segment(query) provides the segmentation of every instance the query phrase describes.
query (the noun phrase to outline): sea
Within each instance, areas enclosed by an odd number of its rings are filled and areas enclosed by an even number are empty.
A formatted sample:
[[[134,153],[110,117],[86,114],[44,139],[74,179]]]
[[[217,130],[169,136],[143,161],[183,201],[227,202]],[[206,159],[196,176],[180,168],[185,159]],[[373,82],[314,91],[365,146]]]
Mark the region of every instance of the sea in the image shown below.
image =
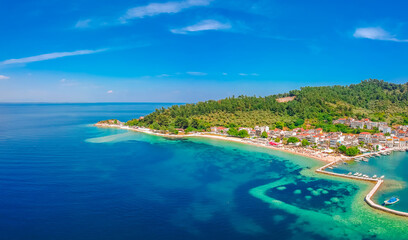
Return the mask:
[[[167,239],[172,240],[189,239],[238,240],[303,239],[408,239],[408,219],[373,210],[364,201],[364,197],[374,184],[316,174],[314,170],[325,163],[316,160],[274,150],[237,143],[199,137],[175,139],[118,129],[94,127],[96,121],[114,118],[123,121],[146,115],[158,108],[171,106],[171,103],[130,103],[64,104],[29,103],[25,104],[0,104],[0,240],[11,240],[94,240],[135,239],[146,240]],[[370,174],[385,175],[386,184],[375,199],[379,203],[390,196],[399,196],[401,201],[392,208],[408,211],[408,191],[405,184],[408,180],[408,155],[404,151],[362,163],[339,166],[337,171],[366,171]]]

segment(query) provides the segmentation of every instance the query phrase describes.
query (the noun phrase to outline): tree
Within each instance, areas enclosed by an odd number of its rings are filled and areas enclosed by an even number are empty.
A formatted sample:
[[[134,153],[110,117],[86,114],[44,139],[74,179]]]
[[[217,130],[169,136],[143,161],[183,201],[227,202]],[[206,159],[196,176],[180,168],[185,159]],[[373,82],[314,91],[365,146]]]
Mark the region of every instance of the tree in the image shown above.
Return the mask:
[[[196,129],[199,129],[199,125],[200,125],[199,121],[195,118],[193,118],[191,122],[190,126]]]
[[[268,135],[266,131],[263,131],[261,135],[262,138],[268,138]]]
[[[279,138],[275,138],[274,142],[275,141],[277,143],[278,143],[282,140]]]
[[[305,121],[303,120],[305,119],[297,119],[294,124],[296,125],[294,126],[299,126],[303,125]]]
[[[190,126],[186,128],[185,131],[186,134],[190,132],[196,131],[196,129]]]
[[[309,146],[310,144],[310,143],[307,139],[303,139],[301,142],[302,146]]]
[[[289,137],[287,141],[287,143],[296,143],[300,141],[298,138],[294,137]]]
[[[233,123],[231,127],[244,126],[249,127],[267,125],[279,128],[290,127],[290,128],[302,126],[306,122],[315,127],[320,126],[326,132],[340,131],[346,133],[360,133],[362,129],[354,130],[347,127],[340,127],[332,125],[332,119],[337,119],[345,116],[356,118],[369,118],[383,122],[388,121],[397,124],[408,124],[407,108],[408,104],[408,85],[389,83],[380,80],[371,79],[347,86],[313,87],[306,87],[283,94],[279,94],[263,97],[238,96],[221,99],[216,101],[212,100],[191,104],[175,105],[168,108],[160,108],[138,120],[131,120],[126,124],[130,126],[148,126],[156,122],[168,126],[175,123],[177,118],[186,118],[193,128],[207,129],[212,126],[224,126]],[[291,102],[280,102],[276,99],[295,96]],[[374,129],[366,132],[375,132],[378,130]],[[198,121],[201,127],[196,126]],[[165,117],[169,120],[167,124]]]
[[[338,148],[341,153],[345,153],[347,149],[346,146],[342,145]]]
[[[186,129],[189,125],[187,118],[183,117],[177,117],[175,121],[175,126],[179,128]]]
[[[248,138],[250,136],[248,132],[246,131],[248,130],[242,129],[244,130],[240,130],[238,133],[238,136],[242,138]]]
[[[346,153],[347,156],[355,156],[359,154],[360,153],[360,149],[359,151],[358,147],[350,147],[348,148],[347,148],[345,153]]]
[[[384,134],[384,136],[391,136],[391,134],[387,132],[387,133]]]
[[[228,132],[227,130],[228,135],[233,136],[238,136],[238,130],[236,128],[232,127],[233,128],[229,128]]]
[[[164,115],[159,115],[157,119],[158,124],[162,126],[168,126],[170,122],[168,117]]]
[[[282,122],[276,122],[275,126],[276,124],[276,128],[281,129],[283,129],[284,125],[284,123]]]
[[[160,130],[160,125],[156,122],[155,122],[148,127],[151,129]]]

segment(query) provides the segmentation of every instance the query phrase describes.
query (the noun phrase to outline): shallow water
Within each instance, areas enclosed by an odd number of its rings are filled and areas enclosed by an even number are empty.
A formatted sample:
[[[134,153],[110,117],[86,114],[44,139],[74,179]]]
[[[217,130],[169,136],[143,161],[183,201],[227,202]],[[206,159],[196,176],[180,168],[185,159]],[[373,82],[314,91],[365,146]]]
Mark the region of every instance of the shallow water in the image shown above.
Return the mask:
[[[350,172],[354,173],[357,172],[365,174],[371,177],[375,175],[379,177],[384,175],[386,180],[387,186],[377,193],[375,197],[375,201],[380,204],[391,197],[396,196],[400,198],[400,201],[396,204],[388,207],[390,208],[408,212],[408,189],[406,185],[408,181],[408,152],[394,152],[389,155],[385,156],[373,157],[369,159],[369,162],[350,162],[346,164],[342,164],[330,171],[346,174]]]
[[[373,185],[314,174],[313,168],[323,164],[315,160],[262,148],[218,140],[197,138],[181,139],[171,139],[115,129],[97,128],[90,125],[98,120],[117,117],[122,121],[145,114],[160,106],[149,104],[116,104],[18,105],[0,105],[0,217],[0,239],[7,239],[335,239],[408,239],[404,230],[407,221],[397,217],[382,214],[369,208],[363,201],[363,196]]]

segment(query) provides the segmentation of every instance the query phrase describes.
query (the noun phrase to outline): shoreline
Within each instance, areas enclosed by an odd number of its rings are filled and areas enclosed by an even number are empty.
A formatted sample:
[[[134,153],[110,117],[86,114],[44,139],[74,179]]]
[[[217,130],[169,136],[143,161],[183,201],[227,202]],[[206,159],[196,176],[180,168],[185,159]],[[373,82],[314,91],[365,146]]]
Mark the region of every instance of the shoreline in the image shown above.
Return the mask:
[[[239,138],[207,134],[203,134],[175,135],[156,133],[149,129],[145,128],[133,128],[126,126],[120,125],[104,124],[100,124],[98,123],[93,125],[97,127],[108,128],[116,128],[120,129],[127,130],[149,134],[163,137],[172,138],[178,138],[199,137],[222,140],[231,142],[235,142],[279,151],[304,157],[313,159],[322,162],[328,163],[324,165],[315,169],[315,172],[335,177],[345,178],[349,179],[375,183],[373,187],[365,197],[364,200],[371,208],[382,211],[381,212],[404,217],[408,217],[408,212],[404,212],[391,209],[385,207],[373,202],[371,199],[375,194],[378,190],[384,181],[383,179],[360,177],[349,175],[325,171],[326,168],[339,162],[346,160],[350,160],[352,158],[346,158],[342,156],[338,157],[330,157],[323,158],[309,154],[301,153],[285,149],[278,148],[259,143],[252,142]]]
[[[300,153],[295,151],[290,150],[287,148],[279,148],[259,143],[243,140],[245,139],[239,138],[226,136],[222,136],[210,134],[205,134],[197,133],[185,135],[172,135],[166,134],[156,133],[149,129],[143,128],[133,128],[125,126],[109,124],[97,124],[99,123],[93,125],[97,127],[115,128],[132,131],[144,133],[168,138],[182,138],[199,137],[215,139],[227,141],[232,142],[236,142],[249,145],[275,150],[304,157],[311,158],[319,161],[328,163],[335,162],[339,160],[345,160],[345,157],[333,156],[314,156],[311,154]]]

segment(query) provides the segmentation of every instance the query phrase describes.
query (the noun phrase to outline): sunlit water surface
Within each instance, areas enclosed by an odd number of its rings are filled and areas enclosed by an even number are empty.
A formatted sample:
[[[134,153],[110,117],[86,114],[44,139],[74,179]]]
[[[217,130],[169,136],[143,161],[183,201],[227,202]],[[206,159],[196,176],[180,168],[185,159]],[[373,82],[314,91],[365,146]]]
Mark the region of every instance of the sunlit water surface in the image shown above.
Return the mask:
[[[91,125],[101,119],[118,118],[123,121],[144,115],[166,104],[2,104],[0,111],[0,239],[208,239],[408,239],[406,231],[407,221],[401,218],[382,214],[369,208],[362,199],[372,185],[314,174],[313,168],[323,164],[314,160],[261,148],[223,141],[197,138],[181,139],[170,139],[116,129],[97,128]],[[396,171],[394,176],[405,173]]]

